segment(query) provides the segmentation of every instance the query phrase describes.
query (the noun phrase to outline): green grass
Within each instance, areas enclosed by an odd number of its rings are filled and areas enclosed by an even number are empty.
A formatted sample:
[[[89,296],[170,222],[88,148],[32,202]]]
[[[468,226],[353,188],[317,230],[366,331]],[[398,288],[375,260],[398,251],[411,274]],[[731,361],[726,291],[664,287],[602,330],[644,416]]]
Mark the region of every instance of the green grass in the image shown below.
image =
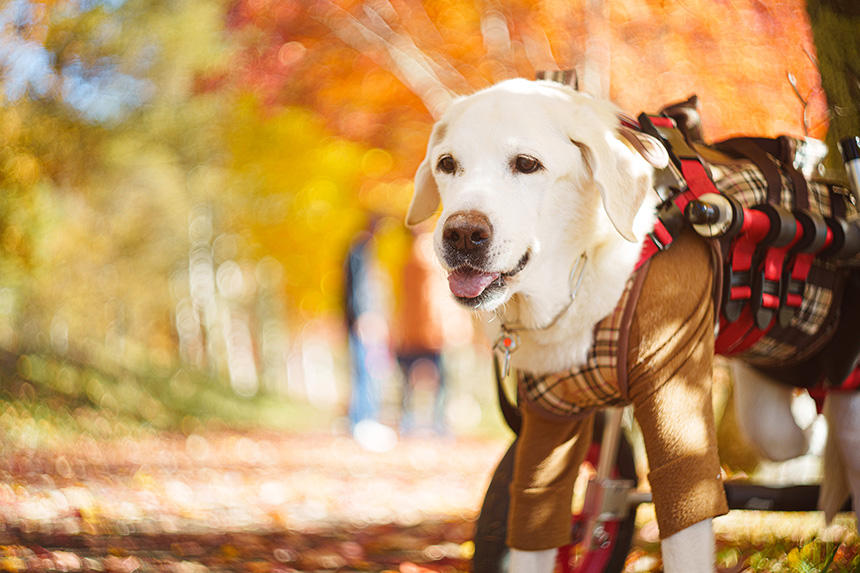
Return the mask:
[[[160,431],[194,432],[204,427],[243,429],[255,428],[306,431],[329,427],[333,421],[333,414],[316,409],[305,403],[296,403],[283,397],[261,394],[250,399],[236,395],[225,381],[211,378],[202,373],[181,369],[171,372],[152,371],[140,373],[126,370],[101,368],[46,354],[31,353],[18,356],[4,352],[0,360],[0,429],[7,446],[37,447],[47,441],[72,440],[82,434],[105,438]]]

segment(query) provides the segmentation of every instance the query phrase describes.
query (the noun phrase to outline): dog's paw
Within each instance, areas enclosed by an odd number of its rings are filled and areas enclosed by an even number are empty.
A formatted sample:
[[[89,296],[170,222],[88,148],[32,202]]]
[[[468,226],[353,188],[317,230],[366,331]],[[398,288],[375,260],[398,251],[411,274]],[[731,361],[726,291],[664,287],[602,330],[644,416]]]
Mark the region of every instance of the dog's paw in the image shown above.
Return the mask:
[[[554,571],[556,556],[556,549],[552,549],[535,551],[525,551],[514,549],[510,549],[510,573],[551,573]]]

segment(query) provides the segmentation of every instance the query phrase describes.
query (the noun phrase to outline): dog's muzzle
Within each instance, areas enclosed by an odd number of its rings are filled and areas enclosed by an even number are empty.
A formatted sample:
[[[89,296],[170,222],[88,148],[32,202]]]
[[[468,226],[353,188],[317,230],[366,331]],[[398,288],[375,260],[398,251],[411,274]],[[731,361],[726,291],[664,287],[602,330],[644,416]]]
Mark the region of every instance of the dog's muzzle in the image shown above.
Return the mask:
[[[489,246],[492,240],[493,230],[488,218],[482,213],[475,211],[462,211],[453,214],[445,221],[442,232],[442,242],[446,260],[453,268],[465,264],[478,268],[483,267],[487,260]]]
[[[488,262],[488,253],[494,230],[485,214],[473,210],[456,212],[447,218],[442,229],[442,242],[444,257],[448,265],[455,270],[449,276],[449,286],[453,294],[460,300],[475,299],[492,283],[499,278],[500,272],[484,272]]]
[[[449,288],[460,303],[475,308],[496,299],[505,286],[505,281],[520,272],[528,262],[530,253],[526,252],[515,267],[507,271],[499,270],[489,270],[489,252],[493,237],[493,229],[487,217],[478,211],[463,211],[452,214],[445,222],[442,229],[443,259],[452,270],[448,276]]]
[[[448,217],[442,230],[442,243],[445,248],[446,256],[450,254],[466,262],[479,265],[485,261],[490,243],[493,237],[493,228],[487,216],[476,211],[460,211]]]

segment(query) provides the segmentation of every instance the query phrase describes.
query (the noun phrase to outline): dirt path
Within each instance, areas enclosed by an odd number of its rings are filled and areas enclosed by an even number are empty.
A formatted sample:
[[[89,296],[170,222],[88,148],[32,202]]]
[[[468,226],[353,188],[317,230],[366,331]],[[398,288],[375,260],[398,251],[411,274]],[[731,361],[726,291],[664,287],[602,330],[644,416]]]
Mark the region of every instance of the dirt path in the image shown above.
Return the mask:
[[[469,440],[412,439],[400,442],[394,450],[382,454],[363,451],[346,437],[222,433],[100,442],[83,438],[69,451],[17,451],[0,459],[0,570],[225,571],[400,570],[417,573],[423,564],[437,570],[467,570],[473,522],[492,468],[504,449],[504,443]]]
[[[506,446],[504,441],[407,439],[385,454],[366,452],[344,436],[265,433],[209,432],[187,436],[174,434],[110,440],[77,439],[72,446],[23,450],[0,443],[0,571],[208,572],[387,571],[398,573],[456,573],[469,570],[474,522],[491,473]],[[850,515],[826,529],[819,514],[771,514],[760,512],[734,512],[716,521],[719,571],[820,571],[833,556],[828,572],[860,572],[860,543]],[[649,505],[641,507],[637,535],[625,572],[661,572],[656,525]]]

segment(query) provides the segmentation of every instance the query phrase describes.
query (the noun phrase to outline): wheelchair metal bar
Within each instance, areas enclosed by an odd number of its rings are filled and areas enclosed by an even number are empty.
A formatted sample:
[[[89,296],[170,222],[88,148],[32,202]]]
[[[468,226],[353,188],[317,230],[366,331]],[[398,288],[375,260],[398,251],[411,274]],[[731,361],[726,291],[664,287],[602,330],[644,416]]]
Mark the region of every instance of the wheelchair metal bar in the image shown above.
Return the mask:
[[[728,502],[729,509],[737,509],[771,511],[816,511],[817,507],[820,486],[816,484],[788,486],[780,487],[728,481],[724,485]],[[843,507],[841,511],[851,511],[851,502],[850,498]]]
[[[598,460],[598,465],[596,471],[596,480],[602,480],[607,479],[611,477],[611,471],[614,465],[618,451],[621,432],[621,426],[623,413],[623,409],[618,407],[615,407],[606,409],[605,416],[605,421],[601,443],[600,454]]]

